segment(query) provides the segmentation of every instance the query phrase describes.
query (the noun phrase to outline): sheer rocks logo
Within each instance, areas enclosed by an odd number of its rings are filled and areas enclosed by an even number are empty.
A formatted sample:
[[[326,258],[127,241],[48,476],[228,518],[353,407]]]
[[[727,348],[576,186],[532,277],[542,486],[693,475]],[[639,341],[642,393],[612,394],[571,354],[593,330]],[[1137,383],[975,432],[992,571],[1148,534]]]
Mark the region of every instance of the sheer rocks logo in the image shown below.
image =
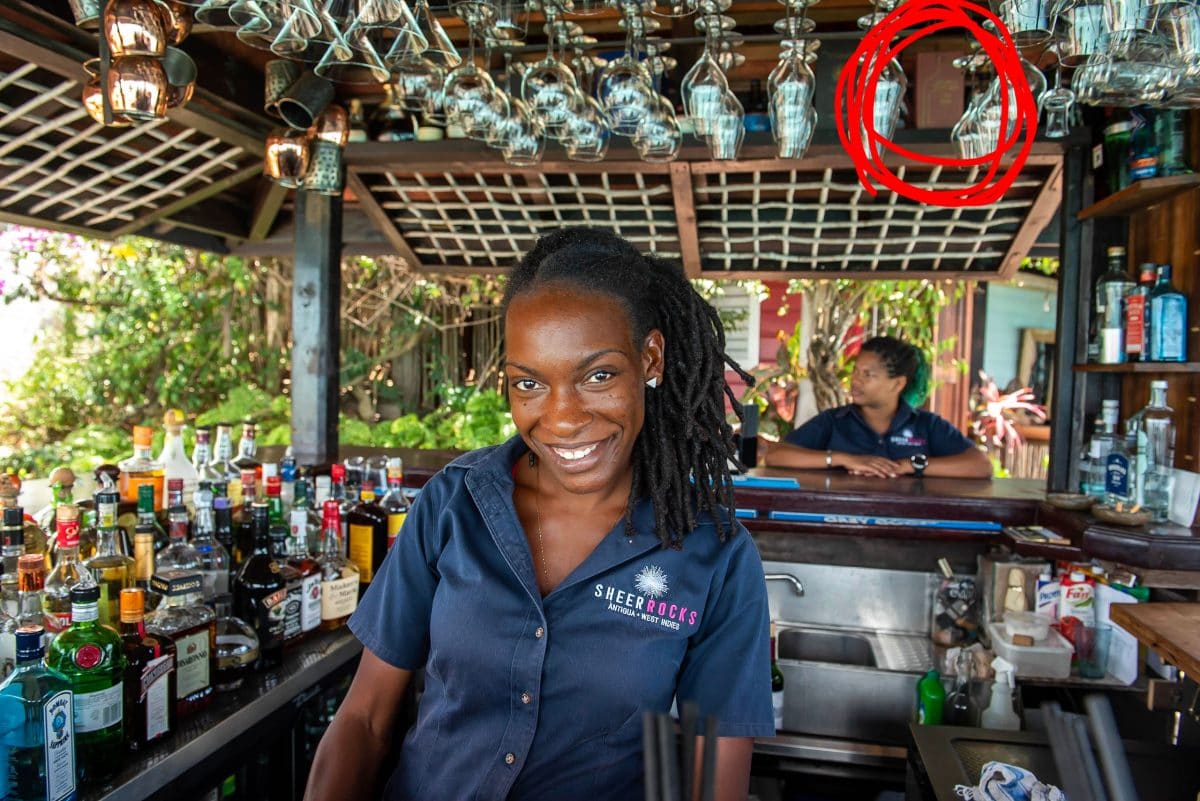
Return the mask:
[[[645,565],[635,574],[633,582],[634,592],[616,586],[597,583],[594,588],[594,597],[606,603],[608,611],[650,624],[677,631],[685,627],[693,629],[701,617],[701,611],[681,604],[670,602],[667,598],[670,586],[668,575],[658,565]]]

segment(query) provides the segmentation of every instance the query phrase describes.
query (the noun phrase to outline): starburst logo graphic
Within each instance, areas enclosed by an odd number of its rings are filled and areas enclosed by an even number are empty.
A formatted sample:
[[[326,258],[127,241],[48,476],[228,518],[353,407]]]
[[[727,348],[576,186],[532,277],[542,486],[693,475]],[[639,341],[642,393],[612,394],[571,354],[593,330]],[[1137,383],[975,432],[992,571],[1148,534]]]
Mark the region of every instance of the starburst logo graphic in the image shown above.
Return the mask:
[[[646,565],[634,576],[634,584],[638,591],[652,598],[660,598],[668,592],[668,576],[660,567],[652,565]]]

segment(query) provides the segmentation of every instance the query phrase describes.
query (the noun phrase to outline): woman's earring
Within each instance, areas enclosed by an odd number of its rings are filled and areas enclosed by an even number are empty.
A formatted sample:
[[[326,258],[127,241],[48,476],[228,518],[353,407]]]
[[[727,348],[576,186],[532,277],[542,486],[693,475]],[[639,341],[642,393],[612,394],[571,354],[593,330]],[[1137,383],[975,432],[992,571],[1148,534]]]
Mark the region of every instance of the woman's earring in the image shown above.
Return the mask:
[[[651,389],[656,389],[660,380],[656,377],[652,377],[645,382],[647,386]]]
[[[528,464],[530,468],[536,467],[536,456],[534,452],[530,451],[528,454]]]

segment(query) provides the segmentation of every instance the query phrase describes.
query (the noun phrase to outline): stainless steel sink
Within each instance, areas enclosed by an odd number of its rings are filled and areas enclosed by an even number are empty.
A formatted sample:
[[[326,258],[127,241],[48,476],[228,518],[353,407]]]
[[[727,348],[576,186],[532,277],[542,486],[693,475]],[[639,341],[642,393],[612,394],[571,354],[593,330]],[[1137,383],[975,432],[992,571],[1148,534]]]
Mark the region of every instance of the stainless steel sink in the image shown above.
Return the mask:
[[[790,628],[779,632],[777,642],[777,658],[783,660],[796,660],[868,667],[876,667],[877,663],[868,638],[859,634],[813,629]]]

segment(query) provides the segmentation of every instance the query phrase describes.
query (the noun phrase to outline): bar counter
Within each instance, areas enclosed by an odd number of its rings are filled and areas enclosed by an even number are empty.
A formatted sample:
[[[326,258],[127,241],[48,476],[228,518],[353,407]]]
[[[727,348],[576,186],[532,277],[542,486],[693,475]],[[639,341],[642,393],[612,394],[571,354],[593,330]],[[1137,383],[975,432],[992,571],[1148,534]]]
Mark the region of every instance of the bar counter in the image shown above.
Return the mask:
[[[219,764],[227,758],[251,752],[267,730],[289,725],[301,704],[316,692],[321,683],[352,663],[361,652],[362,646],[347,628],[330,632],[320,631],[306,640],[285,650],[283,665],[277,670],[252,674],[237,691],[217,693],[209,707],[180,721],[179,730],[141,753],[129,755],[117,776],[103,788],[86,791],[80,795],[81,801],[141,801],[169,794],[176,798],[183,788],[208,781],[212,787],[220,783]]]

